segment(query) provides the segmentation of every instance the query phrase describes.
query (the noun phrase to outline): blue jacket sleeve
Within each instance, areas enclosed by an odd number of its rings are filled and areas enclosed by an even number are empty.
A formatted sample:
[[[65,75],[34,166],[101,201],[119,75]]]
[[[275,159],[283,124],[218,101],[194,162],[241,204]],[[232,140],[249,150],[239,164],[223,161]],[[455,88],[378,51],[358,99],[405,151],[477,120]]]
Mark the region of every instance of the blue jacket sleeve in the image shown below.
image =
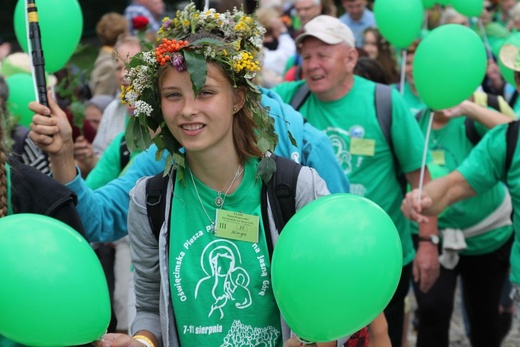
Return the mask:
[[[92,190],[87,187],[84,180],[78,175],[74,180],[67,184],[68,188],[77,194],[78,198],[77,210],[85,227],[86,237],[91,242],[104,242],[116,240],[127,235],[127,219],[129,204],[129,193],[139,178],[146,176],[152,176],[164,170],[165,164],[165,160],[155,161],[156,146],[152,146],[149,150],[142,153],[135,157],[134,161],[125,174],[102,187],[95,190]]]
[[[346,193],[350,192],[350,186],[347,177],[336,158],[332,145],[326,134],[320,131],[309,123],[307,121],[303,127],[303,160],[302,164],[315,168],[319,175],[323,178],[326,183],[328,188],[331,193]]]

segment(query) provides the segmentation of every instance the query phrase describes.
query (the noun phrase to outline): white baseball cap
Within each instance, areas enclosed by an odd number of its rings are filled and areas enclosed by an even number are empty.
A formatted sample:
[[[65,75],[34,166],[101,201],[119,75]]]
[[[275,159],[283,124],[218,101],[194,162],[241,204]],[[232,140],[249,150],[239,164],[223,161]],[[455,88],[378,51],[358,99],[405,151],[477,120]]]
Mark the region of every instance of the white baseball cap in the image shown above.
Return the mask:
[[[305,38],[310,37],[314,37],[328,44],[333,45],[343,42],[347,43],[351,47],[355,47],[355,39],[352,30],[345,24],[335,17],[327,15],[319,15],[308,22],[303,28],[304,32],[297,37],[295,41],[297,48],[302,43]]]

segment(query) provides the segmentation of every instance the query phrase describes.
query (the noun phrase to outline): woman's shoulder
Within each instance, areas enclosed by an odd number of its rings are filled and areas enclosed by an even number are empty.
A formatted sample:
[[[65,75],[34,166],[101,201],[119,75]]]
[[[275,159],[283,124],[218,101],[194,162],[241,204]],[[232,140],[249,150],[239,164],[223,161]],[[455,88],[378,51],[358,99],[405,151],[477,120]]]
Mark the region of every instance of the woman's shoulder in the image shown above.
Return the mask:
[[[139,178],[136,182],[135,186],[130,190],[130,201],[138,205],[145,206],[146,206],[146,188],[148,180],[152,178],[154,176],[148,176],[140,178]]]

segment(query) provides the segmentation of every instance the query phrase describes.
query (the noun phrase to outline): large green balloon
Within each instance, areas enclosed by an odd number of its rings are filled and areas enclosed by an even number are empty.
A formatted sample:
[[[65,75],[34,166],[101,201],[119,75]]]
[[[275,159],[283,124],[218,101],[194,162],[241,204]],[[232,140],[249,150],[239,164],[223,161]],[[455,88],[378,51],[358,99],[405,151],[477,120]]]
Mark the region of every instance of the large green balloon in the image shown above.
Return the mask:
[[[436,28],[429,33],[419,45],[415,54],[413,64],[413,74],[416,87],[420,97],[426,105],[435,110],[440,110],[450,108],[469,98],[482,82],[486,72],[487,58],[485,47],[478,35],[472,30],[464,26],[456,24],[447,24]]]
[[[45,70],[50,73],[55,72],[64,67],[74,52],[80,40],[83,26],[83,18],[81,8],[77,0],[42,0],[37,2],[37,6],[41,36],[42,45],[45,61]],[[14,13],[14,18],[15,34],[20,45],[25,52],[28,52],[26,23],[25,0],[18,0]]]
[[[460,14],[471,17],[479,17],[482,13],[484,6],[484,0],[451,0],[451,3],[455,10],[459,12]]]
[[[408,0],[404,1],[386,0],[377,0],[374,5],[374,13],[378,28],[385,39],[395,46],[403,49],[408,47],[413,41],[419,37],[423,22],[423,15],[424,9],[421,0]]]
[[[97,257],[87,241],[69,226],[55,219],[46,216],[31,214],[15,214],[0,219],[0,267],[2,271],[2,279],[0,287],[0,334],[21,344],[33,346],[67,346],[85,344],[94,341],[105,333],[109,323],[111,314],[108,288],[103,270]]]
[[[332,341],[355,332],[369,323],[385,308],[396,290],[400,277],[402,265],[402,249],[399,235],[390,217],[377,205],[368,199],[350,194],[335,194],[317,199],[304,207],[293,216],[283,230],[273,252],[272,265],[272,282],[274,294],[282,314],[289,326],[297,335],[306,340],[316,342]]]
[[[9,90],[9,95],[7,101],[7,107],[12,116],[18,120],[18,124],[29,127],[34,113],[28,107],[29,103],[36,100],[35,92],[32,77],[29,73],[18,73],[8,77],[6,80]]]

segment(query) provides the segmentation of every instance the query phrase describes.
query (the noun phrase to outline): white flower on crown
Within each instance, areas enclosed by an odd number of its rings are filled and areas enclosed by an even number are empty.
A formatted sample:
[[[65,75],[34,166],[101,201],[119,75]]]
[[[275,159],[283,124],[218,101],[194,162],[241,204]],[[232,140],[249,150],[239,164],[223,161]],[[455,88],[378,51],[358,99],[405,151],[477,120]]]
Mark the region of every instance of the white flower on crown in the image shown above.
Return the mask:
[[[150,78],[154,75],[150,71],[149,67],[146,65],[140,65],[135,68],[133,68],[131,72],[132,76],[132,83],[136,92],[140,94],[144,91],[144,89],[151,86],[153,82]]]
[[[136,103],[136,101],[139,97],[139,93],[133,90],[129,90],[131,91],[127,91],[124,96],[125,100],[127,101],[130,106],[134,106]]]
[[[145,114],[148,117],[150,117],[153,110],[152,106],[145,102],[146,101],[138,100],[135,104],[136,109],[135,111],[135,115],[137,116],[141,114]]]
[[[206,59],[211,58],[213,58],[213,60],[216,56],[216,50],[211,46],[206,46],[204,50],[204,55]]]

